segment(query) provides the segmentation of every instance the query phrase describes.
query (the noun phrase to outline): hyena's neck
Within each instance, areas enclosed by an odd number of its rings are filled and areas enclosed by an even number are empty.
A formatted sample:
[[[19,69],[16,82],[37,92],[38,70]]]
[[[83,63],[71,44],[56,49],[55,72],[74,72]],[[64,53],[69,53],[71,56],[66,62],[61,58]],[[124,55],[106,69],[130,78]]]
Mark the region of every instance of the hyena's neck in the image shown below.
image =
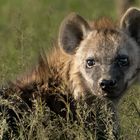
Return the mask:
[[[65,66],[63,68],[63,73],[64,71],[62,78],[63,76],[63,79],[66,83],[70,89],[71,92],[75,99],[83,98],[89,90],[88,89],[86,86],[85,81],[85,79],[84,79],[79,71],[79,68],[78,70],[76,66],[75,68],[74,59],[74,55],[72,58],[71,56],[67,62],[65,62]]]
[[[53,73],[52,76],[54,77],[56,75],[59,77],[62,83],[66,84],[66,85],[70,92],[74,97],[76,99],[83,97],[87,91],[87,89],[84,82],[85,81],[82,77],[82,76],[79,71],[75,66],[74,61],[74,56],[72,56],[68,55],[63,52],[62,52],[59,48],[52,52],[52,53],[48,59],[49,65],[51,70],[52,69],[53,69]]]

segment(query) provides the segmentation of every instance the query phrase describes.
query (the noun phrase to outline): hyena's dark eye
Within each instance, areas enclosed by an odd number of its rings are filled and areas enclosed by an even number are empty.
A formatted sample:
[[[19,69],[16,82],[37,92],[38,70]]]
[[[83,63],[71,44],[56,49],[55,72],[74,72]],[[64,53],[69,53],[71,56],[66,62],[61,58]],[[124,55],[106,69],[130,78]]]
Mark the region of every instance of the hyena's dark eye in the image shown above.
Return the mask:
[[[120,67],[128,66],[129,65],[129,61],[128,56],[124,55],[122,55],[117,58],[117,62]]]
[[[95,64],[95,62],[93,58],[90,58],[86,60],[86,68],[91,69]]]

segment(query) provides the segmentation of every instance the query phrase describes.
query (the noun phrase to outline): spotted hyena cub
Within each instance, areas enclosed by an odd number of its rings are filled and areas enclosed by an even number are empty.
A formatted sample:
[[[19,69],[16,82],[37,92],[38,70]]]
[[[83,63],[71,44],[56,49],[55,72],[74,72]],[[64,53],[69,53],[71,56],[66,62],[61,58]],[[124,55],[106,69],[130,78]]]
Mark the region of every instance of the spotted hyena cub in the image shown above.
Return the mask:
[[[12,82],[12,89],[14,88],[21,98],[27,102],[30,106],[32,104],[31,99],[38,96],[47,101],[51,104],[51,99],[47,100],[49,95],[55,92],[58,94],[56,89],[59,88],[59,93],[62,85],[65,84],[65,90],[77,100],[81,98],[85,98],[89,95],[93,95],[110,99],[115,102],[124,94],[125,90],[129,88],[139,76],[140,64],[140,10],[136,8],[129,8],[126,12],[121,19],[119,26],[113,24],[112,21],[106,18],[99,19],[99,20],[90,22],[86,20],[77,14],[73,13],[68,16],[63,20],[59,30],[58,43],[47,55],[45,53],[40,55],[39,63],[29,74],[25,75],[14,82]],[[35,92],[39,89],[40,92]]]

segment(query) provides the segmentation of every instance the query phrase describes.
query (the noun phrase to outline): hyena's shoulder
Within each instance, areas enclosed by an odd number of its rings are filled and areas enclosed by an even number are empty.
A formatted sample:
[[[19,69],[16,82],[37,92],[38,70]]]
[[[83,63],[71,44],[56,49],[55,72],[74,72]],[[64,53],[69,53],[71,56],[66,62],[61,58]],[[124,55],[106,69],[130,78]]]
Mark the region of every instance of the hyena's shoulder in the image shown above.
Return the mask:
[[[63,53],[60,48],[56,45],[51,49],[47,51],[47,52],[43,50],[39,55],[37,63],[35,65],[32,69],[19,77],[16,78],[18,79],[14,82],[12,82],[20,88],[24,88],[23,89],[30,85],[35,84],[40,84],[44,87],[48,87],[49,81],[50,83],[49,79],[54,78],[57,82],[57,78],[59,78],[63,76],[63,72],[61,72],[62,68],[66,71],[68,69],[65,67],[65,63],[70,61],[68,60],[70,60],[68,56]]]

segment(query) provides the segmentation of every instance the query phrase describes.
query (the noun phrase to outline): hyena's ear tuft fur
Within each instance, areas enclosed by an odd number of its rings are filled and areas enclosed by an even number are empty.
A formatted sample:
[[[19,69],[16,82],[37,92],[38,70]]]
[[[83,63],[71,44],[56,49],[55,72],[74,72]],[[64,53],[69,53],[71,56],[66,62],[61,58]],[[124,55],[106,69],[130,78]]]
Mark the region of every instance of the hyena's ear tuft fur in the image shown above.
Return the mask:
[[[89,24],[80,16],[74,13],[71,13],[70,15],[63,20],[60,27],[58,41],[59,45],[66,53],[70,54],[74,54],[76,49],[79,45],[81,41],[85,38],[90,30]]]
[[[121,20],[121,21],[120,25],[123,30],[133,38],[134,38],[139,45],[140,45],[140,9],[133,7],[131,8],[129,8],[124,15]]]

